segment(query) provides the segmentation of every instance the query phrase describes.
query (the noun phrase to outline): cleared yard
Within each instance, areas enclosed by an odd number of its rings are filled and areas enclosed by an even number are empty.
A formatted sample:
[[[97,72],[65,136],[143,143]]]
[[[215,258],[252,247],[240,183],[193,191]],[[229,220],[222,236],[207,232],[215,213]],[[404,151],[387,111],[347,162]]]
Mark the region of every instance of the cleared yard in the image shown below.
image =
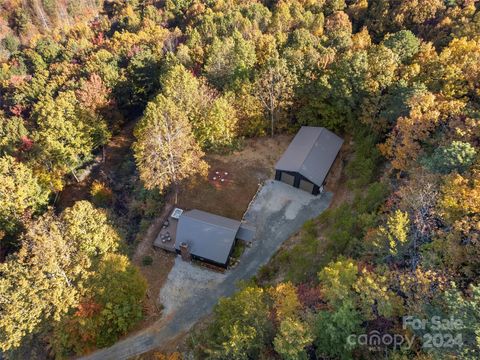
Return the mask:
[[[260,183],[274,177],[274,165],[288,146],[293,136],[281,135],[273,138],[246,139],[243,149],[226,155],[207,155],[206,160],[210,166],[208,178],[197,178],[188,185],[184,185],[179,195],[179,207],[186,209],[191,209],[195,208],[235,219],[240,220],[246,210],[248,205],[257,191]]]

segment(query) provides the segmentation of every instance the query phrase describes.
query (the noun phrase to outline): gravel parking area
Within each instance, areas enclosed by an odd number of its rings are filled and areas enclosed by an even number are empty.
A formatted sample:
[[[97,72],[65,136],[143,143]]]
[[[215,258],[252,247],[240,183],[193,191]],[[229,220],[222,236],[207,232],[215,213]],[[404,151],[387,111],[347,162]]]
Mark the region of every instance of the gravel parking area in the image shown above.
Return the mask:
[[[202,294],[207,293],[215,289],[225,278],[226,274],[217,272],[183,261],[180,256],[177,256],[173,267],[168,276],[166,283],[160,292],[159,301],[163,306],[163,317],[167,316],[172,313],[177,309],[183,307],[186,303],[194,301],[202,301]]]
[[[236,290],[237,281],[251,278],[263,264],[267,263],[270,258],[285,240],[298,231],[306,221],[319,215],[329,206],[333,193],[325,193],[318,196],[314,196],[280,182],[268,180],[258,193],[245,214],[245,220],[257,226],[257,232],[252,247],[246,249],[240,260],[240,265],[222,274],[183,262],[177,258],[165,284],[160,292],[160,300],[165,307],[163,319],[141,333],[130,337],[109,348],[98,351],[84,359],[113,359],[117,360],[126,359],[164,345],[171,339],[188,330],[198,321],[212,311],[219,298],[232,295]]]

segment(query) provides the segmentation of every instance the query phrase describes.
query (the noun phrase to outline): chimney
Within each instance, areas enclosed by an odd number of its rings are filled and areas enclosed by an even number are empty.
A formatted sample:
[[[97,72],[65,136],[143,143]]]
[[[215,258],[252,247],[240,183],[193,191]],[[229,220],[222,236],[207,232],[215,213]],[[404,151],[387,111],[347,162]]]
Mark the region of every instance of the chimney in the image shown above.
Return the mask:
[[[180,249],[180,253],[183,261],[191,261],[191,255],[189,249],[188,244],[184,242],[182,242],[179,247]]]

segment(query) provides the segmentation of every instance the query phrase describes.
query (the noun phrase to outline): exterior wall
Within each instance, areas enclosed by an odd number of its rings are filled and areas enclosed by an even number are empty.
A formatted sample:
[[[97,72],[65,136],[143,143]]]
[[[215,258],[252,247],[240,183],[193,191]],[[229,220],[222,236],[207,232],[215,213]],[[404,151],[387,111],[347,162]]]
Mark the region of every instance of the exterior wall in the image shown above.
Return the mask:
[[[218,267],[225,268],[225,270],[228,266],[228,263],[230,259],[230,256],[233,250],[233,246],[232,246],[226,263],[219,263],[206,258],[200,257],[194,254],[191,254],[191,258],[195,260],[201,261]],[[181,253],[179,249],[176,249],[176,253],[179,255],[181,255]]]
[[[313,183],[306,178],[300,174],[295,172],[290,172],[286,171],[276,170],[275,176],[275,180],[280,181],[281,181],[281,177],[282,173],[286,173],[293,176],[295,178],[293,186],[297,188],[301,187],[300,186],[300,181],[302,180],[310,183],[313,184],[313,190],[311,193],[314,195],[318,195],[320,192],[320,187],[317,185]]]

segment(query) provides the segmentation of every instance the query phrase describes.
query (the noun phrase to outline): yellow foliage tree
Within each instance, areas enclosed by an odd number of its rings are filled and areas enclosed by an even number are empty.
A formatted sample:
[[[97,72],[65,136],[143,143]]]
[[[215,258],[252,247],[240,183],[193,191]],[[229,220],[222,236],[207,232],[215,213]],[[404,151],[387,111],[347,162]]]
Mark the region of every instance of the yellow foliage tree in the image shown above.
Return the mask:
[[[450,101],[437,98],[434,94],[426,92],[412,96],[408,102],[410,109],[409,117],[400,117],[397,121],[396,125],[388,137],[385,143],[379,145],[380,150],[384,156],[391,159],[391,163],[394,168],[400,170],[407,170],[418,157],[421,153],[421,142],[426,140],[437,127],[441,123],[461,112],[465,105],[462,101]]]
[[[188,119],[184,113],[180,111],[174,101],[160,94],[156,99],[148,104],[144,116],[138,124],[135,130],[136,141],[133,146],[136,162],[140,173],[140,177],[144,183],[147,189],[157,189],[161,191],[173,184],[176,197],[178,196],[178,186],[181,181],[197,174],[206,174],[208,167],[207,163],[202,160],[204,154],[196,142]]]
[[[281,321],[288,317],[293,317],[297,315],[301,305],[298,298],[295,286],[290,282],[285,283],[281,283],[274,287],[270,288],[269,293],[273,300],[277,318]]]
[[[380,227],[379,232],[381,234],[382,238],[386,240],[388,244],[389,252],[395,256],[398,252],[398,248],[406,244],[407,240],[408,240],[409,224],[410,223],[408,213],[404,212],[400,210],[396,210],[393,214],[389,215],[387,221],[386,226]]]

